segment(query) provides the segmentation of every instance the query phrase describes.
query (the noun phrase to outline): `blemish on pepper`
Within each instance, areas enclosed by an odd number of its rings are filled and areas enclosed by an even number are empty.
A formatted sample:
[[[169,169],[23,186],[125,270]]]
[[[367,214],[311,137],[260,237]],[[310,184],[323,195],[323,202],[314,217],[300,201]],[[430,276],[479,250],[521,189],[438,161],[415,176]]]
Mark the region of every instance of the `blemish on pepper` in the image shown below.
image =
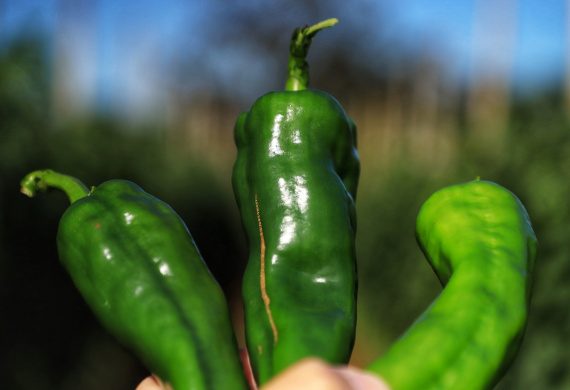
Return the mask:
[[[262,298],[264,302],[265,307],[273,333],[274,344],[278,342],[278,332],[275,324],[273,319],[270,307],[270,299],[267,293],[266,288],[265,261],[265,256],[266,248],[264,238],[262,225],[261,221],[258,201],[256,193],[255,196],[255,200],[256,210],[260,234],[261,249],[260,252],[260,285]]]
[[[96,229],[100,229],[101,227],[101,223],[97,223],[95,226]]]

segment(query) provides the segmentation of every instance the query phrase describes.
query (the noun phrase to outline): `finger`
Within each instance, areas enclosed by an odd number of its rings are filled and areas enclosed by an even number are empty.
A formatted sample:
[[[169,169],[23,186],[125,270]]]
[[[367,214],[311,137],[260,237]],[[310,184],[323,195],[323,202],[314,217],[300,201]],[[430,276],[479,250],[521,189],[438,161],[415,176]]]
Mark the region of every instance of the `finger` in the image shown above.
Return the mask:
[[[261,390],[289,390],[293,389],[300,390],[391,390],[379,377],[366,373],[354,368],[345,367],[339,368],[334,368],[323,361],[315,358],[308,358],[292,366],[266,384]]]
[[[149,376],[142,381],[135,390],[162,390],[162,389],[154,377],[150,376]]]
[[[343,377],[350,385],[352,390],[391,390],[387,383],[383,380],[379,376],[368,373],[352,367],[344,367],[340,368],[333,368],[333,370]]]
[[[289,368],[278,375],[264,386],[261,390],[288,390],[292,389],[301,390],[351,390],[350,385],[343,377],[333,370],[324,362],[315,358],[307,358]]]

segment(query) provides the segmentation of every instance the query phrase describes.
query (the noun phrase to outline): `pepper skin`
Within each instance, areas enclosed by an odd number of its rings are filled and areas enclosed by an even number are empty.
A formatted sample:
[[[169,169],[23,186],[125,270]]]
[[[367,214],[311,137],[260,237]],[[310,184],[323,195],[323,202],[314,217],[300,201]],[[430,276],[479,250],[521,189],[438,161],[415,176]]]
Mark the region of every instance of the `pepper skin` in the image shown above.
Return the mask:
[[[185,224],[170,206],[144,191],[133,183],[121,180],[108,181],[89,191],[77,180],[48,170],[33,172],[22,181],[23,192],[31,196],[38,190],[54,187],[66,191],[72,203],[60,220],[57,239],[59,257],[80,292],[104,327],[139,358],[169,388],[176,390],[248,389],[243,373],[224,295],[203,261]]]
[[[393,390],[438,389],[442,390],[453,389],[472,390],[491,389],[500,379],[516,355],[524,333],[531,296],[534,264],[537,250],[537,241],[525,208],[514,194],[494,182],[474,181],[441,189],[431,196],[421,208],[416,225],[416,234],[420,246],[444,287],[443,292],[406,333],[384,356],[367,368],[384,378]]]
[[[356,230],[355,201],[360,166],[356,146],[356,130],[354,122],[348,118],[339,103],[331,96],[321,91],[305,90],[271,92],[258,99],[248,111],[239,116],[235,125],[236,159],[233,171],[233,186],[250,252],[242,288],[245,316],[246,341],[254,374],[260,385],[293,363],[305,357],[316,356],[332,363],[348,363],[354,342],[357,286],[354,243]]]

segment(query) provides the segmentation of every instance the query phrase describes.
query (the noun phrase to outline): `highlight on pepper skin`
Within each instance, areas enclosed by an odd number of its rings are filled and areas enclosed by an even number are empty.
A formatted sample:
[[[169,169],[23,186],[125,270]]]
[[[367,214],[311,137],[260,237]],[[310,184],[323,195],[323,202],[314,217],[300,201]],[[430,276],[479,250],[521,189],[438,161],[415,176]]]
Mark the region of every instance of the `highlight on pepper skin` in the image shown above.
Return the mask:
[[[263,385],[285,369],[303,358],[316,357],[335,365],[347,364],[351,357],[356,328],[356,297],[357,285],[355,241],[356,223],[355,199],[360,170],[360,162],[356,147],[356,126],[335,98],[324,91],[308,89],[307,51],[316,32],[335,24],[337,20],[331,19],[309,27],[296,29],[291,40],[288,74],[284,89],[266,93],[256,100],[250,109],[237,118],[234,128],[234,136],[237,152],[232,174],[232,184],[249,248],[249,257],[242,283],[242,299],[244,303],[245,337],[250,354],[252,370],[259,384]]]

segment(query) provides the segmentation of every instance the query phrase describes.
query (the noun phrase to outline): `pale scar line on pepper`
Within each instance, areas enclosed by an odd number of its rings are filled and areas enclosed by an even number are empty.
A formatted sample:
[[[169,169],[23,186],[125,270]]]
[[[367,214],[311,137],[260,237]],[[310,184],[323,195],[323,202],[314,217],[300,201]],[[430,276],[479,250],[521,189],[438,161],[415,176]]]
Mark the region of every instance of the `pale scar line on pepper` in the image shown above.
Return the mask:
[[[278,340],[278,332],[275,324],[273,319],[270,307],[270,299],[267,293],[266,288],[265,261],[265,255],[266,249],[261,220],[258,201],[256,193],[255,195],[255,203],[258,222],[259,227],[261,247],[260,254],[260,280],[261,294],[272,330],[273,334],[274,343],[276,344]]]

